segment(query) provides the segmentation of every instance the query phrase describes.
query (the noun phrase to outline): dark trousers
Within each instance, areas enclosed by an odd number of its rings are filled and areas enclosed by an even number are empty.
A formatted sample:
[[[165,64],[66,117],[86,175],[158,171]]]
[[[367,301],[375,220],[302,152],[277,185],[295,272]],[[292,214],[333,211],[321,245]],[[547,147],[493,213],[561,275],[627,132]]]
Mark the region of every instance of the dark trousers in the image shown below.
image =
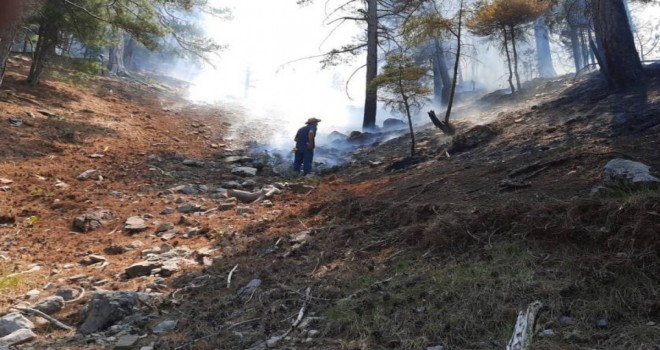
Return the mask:
[[[302,165],[303,170],[303,174],[306,175],[310,173],[312,169],[312,165],[314,153],[314,150],[304,149],[306,150],[299,150],[295,152],[295,156],[293,168],[294,172],[299,173]]]

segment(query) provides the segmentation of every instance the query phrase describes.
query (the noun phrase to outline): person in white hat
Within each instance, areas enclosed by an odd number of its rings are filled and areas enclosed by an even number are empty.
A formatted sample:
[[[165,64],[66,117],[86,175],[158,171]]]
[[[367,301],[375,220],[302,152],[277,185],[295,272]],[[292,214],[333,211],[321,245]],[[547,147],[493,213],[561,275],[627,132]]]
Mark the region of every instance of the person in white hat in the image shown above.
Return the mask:
[[[306,125],[298,130],[294,140],[296,143],[294,150],[295,155],[293,167],[294,172],[299,173],[302,166],[303,175],[307,175],[311,173],[315,144],[315,137],[318,123],[322,120],[315,118],[309,118],[306,123]]]

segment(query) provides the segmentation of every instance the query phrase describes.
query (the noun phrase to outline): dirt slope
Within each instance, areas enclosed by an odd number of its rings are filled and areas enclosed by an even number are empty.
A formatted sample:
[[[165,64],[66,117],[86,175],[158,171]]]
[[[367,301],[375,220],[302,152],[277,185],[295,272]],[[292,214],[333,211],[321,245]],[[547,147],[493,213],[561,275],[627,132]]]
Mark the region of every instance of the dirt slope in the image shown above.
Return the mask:
[[[137,344],[162,349],[241,349],[270,347],[287,349],[420,349],[439,345],[447,349],[504,349],[518,311],[537,299],[545,304],[534,349],[654,349],[660,346],[659,256],[660,196],[656,189],[620,188],[604,196],[591,197],[591,189],[601,183],[601,169],[611,158],[633,159],[660,170],[660,93],[657,79],[644,91],[610,95],[596,76],[576,81],[567,78],[533,85],[523,97],[486,99],[478,109],[465,109],[487,125],[474,128],[469,121],[459,123],[459,136],[451,139],[432,129],[420,131],[419,156],[413,160],[405,158],[408,146],[405,136],[357,151],[353,163],[330,175],[304,180],[316,188],[309,194],[288,190],[272,199],[273,207],[251,204],[252,214],[237,215],[235,211],[211,211],[202,215],[159,213],[186,203],[213,208],[220,199],[213,189],[235,179],[225,157],[246,154],[224,138],[241,113],[226,108],[189,105],[173,87],[103,77],[83,88],[51,81],[33,90],[21,83],[23,64],[17,59],[1,91],[0,178],[9,180],[0,194],[0,252],[5,257],[0,272],[0,305],[4,310],[35,288],[44,298],[59,288],[84,288],[88,294],[54,316],[75,326],[81,323],[80,309],[93,289],[164,292],[163,304],[140,311],[155,316],[132,326],[129,332],[144,335]],[[142,260],[141,251],[164,242],[153,230],[165,221],[183,232],[192,227],[204,227],[208,233],[187,239],[180,234],[165,243],[173,247],[214,248],[212,266],[189,265],[162,281],[157,275],[127,279],[121,276],[127,266]],[[110,332],[91,337],[63,333],[47,326],[38,329],[37,348],[112,348],[115,340]],[[112,217],[99,229],[86,233],[71,233],[75,217],[97,209],[109,210]],[[132,216],[146,217],[150,229],[134,236],[122,231],[125,219]],[[293,180],[271,176],[266,166],[254,180],[256,186]],[[157,336],[150,328],[164,320],[178,320],[176,330]],[[109,246],[126,246],[139,239],[144,246],[115,256],[104,253]],[[104,254],[110,264],[85,266],[77,263],[90,254]],[[211,190],[188,195],[169,190],[176,185],[207,186]],[[76,178],[86,170],[97,169],[103,178],[81,181]],[[240,289],[259,278],[260,286],[241,295]],[[21,116],[22,126],[11,126],[9,116]],[[203,162],[203,167],[183,165],[186,159]],[[9,277],[36,267],[35,272]]]

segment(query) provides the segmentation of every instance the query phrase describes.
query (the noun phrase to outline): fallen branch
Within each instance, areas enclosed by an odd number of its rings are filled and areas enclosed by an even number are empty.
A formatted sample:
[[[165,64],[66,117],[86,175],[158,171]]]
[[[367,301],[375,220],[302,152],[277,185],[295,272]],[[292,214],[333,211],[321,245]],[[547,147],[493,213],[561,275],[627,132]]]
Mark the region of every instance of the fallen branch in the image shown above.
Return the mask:
[[[229,289],[230,288],[231,280],[233,274],[238,267],[240,265],[236,264],[229,273],[227,279],[227,289]]]
[[[571,159],[570,157],[566,158],[563,158],[555,160],[545,161],[544,162],[538,161],[523,167],[514,170],[508,174],[508,177],[513,178],[519,175],[531,172],[533,174],[528,175],[525,179],[531,178],[537,175],[541,172],[549,168],[549,167],[561,164]]]
[[[307,287],[305,295],[305,299],[303,305],[299,311],[297,319],[293,322],[292,329],[296,328],[300,323],[308,307],[311,297],[310,295],[311,291],[311,287]]]
[[[48,315],[38,310],[32,308],[12,307],[15,309],[23,313],[30,313],[45,319],[52,323],[56,326],[62,329],[69,331],[74,330],[74,328],[67,325]]]
[[[507,350],[529,350],[531,347],[532,340],[534,333],[534,329],[538,313],[544,305],[539,301],[533,301],[528,307],[526,313],[520,311],[518,315],[512,336],[507,345]]]

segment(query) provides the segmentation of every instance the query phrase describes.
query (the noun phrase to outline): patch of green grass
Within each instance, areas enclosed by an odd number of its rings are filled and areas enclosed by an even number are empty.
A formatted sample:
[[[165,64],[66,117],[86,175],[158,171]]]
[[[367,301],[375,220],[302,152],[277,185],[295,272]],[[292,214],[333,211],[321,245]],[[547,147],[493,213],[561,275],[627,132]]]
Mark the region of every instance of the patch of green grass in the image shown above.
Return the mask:
[[[635,265],[631,260],[619,259],[598,249],[568,246],[548,248],[541,243],[529,240],[495,241],[489,249],[476,248],[461,255],[443,259],[433,264],[408,256],[391,263],[389,274],[394,276],[390,282],[371,287],[377,279],[362,275],[347,286],[347,296],[356,289],[367,289],[351,298],[335,303],[323,312],[326,319],[323,330],[326,335],[366,343],[370,348],[418,349],[439,344],[454,349],[489,349],[504,348],[511,335],[518,312],[524,310],[531,301],[539,300],[547,307],[539,315],[538,327],[552,329],[557,334],[552,338],[538,338],[540,349],[559,349],[577,345],[579,341],[586,341],[589,345],[604,348],[649,349],[660,337],[660,327],[645,326],[648,321],[654,321],[651,310],[660,309],[657,297],[660,293],[660,281],[657,277],[657,267]],[[576,322],[571,326],[564,326],[559,323],[560,316],[569,316]],[[606,318],[609,324],[605,329],[595,328],[595,320]]]
[[[608,199],[629,201],[642,200],[655,197],[660,197],[660,184],[642,184],[638,185],[628,184],[620,184],[607,186],[599,194],[601,198]]]
[[[0,274],[0,292],[2,292],[6,290],[12,290],[18,288],[21,284],[21,275],[19,274]]]

